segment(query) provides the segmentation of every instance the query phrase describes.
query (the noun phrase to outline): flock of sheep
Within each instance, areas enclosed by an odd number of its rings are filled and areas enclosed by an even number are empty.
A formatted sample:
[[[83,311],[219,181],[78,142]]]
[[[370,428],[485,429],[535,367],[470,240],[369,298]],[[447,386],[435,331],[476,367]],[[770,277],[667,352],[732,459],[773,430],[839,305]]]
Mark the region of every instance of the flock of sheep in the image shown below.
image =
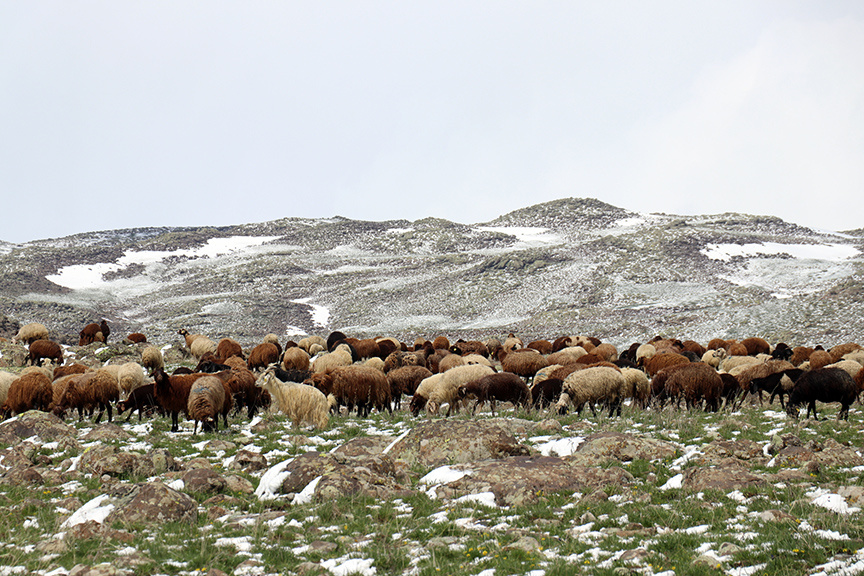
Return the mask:
[[[839,402],[838,418],[848,418],[848,409],[864,387],[864,348],[856,343],[842,344],[829,349],[772,345],[760,337],[735,340],[714,339],[704,346],[694,341],[656,338],[647,343],[635,343],[624,351],[590,336],[568,336],[525,343],[513,334],[502,340],[473,341],[418,338],[410,345],[391,337],[359,339],[335,331],[327,337],[312,336],[282,345],[272,333],[248,351],[230,337],[215,342],[204,335],[178,331],[198,365],[193,369],[180,366],[168,375],[161,350],[148,343],[144,334],[132,333],[123,341],[141,354],[141,361],[95,366],[64,362],[64,348],[50,339],[45,325],[34,323],[23,326],[12,342],[27,346],[27,367],[21,373],[0,372],[0,418],[34,409],[51,412],[62,418],[77,411],[79,420],[86,414],[98,422],[106,410],[108,415],[138,412],[138,419],[158,413],[172,418],[172,431],[180,430],[180,414],[194,421],[193,430],[218,430],[220,415],[226,428],[229,414],[245,410],[250,419],[259,410],[279,410],[297,426],[328,427],[330,415],[355,412],[362,418],[373,409],[381,412],[401,409],[403,394],[411,398],[406,408],[416,417],[422,412],[438,414],[446,404],[448,416],[473,401],[472,412],[488,402],[493,413],[498,402],[563,414],[572,408],[579,414],[586,405],[593,414],[598,407],[620,415],[623,402],[629,399],[636,406],[661,408],[667,403],[715,411],[754,395],[770,394],[769,404],[777,395],[789,414],[797,418],[800,405],[816,418],[816,402]],[[80,333],[79,345],[107,341],[111,330],[105,322],[88,324]]]

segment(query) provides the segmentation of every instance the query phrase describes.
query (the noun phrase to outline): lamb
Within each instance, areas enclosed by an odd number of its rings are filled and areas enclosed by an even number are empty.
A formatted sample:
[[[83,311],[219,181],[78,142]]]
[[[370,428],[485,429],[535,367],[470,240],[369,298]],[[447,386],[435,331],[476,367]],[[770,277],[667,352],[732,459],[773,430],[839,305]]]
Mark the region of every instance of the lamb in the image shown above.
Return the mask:
[[[305,371],[309,370],[311,360],[309,354],[301,348],[297,347],[292,347],[285,350],[282,356],[282,365],[285,370],[300,370]]]
[[[206,374],[198,373],[168,376],[161,367],[153,371],[154,381],[154,392],[157,403],[162,407],[165,412],[171,414],[172,422],[171,432],[176,432],[180,429],[178,418],[180,412],[187,413],[189,392],[195,381]]]
[[[490,401],[490,409],[494,416],[495,401],[510,402],[515,406],[520,405],[528,409],[532,402],[532,394],[525,382],[518,375],[508,372],[488,374],[481,378],[462,384],[457,390],[458,397],[463,402],[467,396],[476,396],[476,401],[472,409],[472,414],[476,413],[477,408],[486,402]]]
[[[96,341],[104,342],[104,335],[101,331],[100,325],[96,323],[88,323],[79,333],[79,339],[78,346],[86,346]]]
[[[749,383],[751,394],[760,393],[760,405],[761,403],[761,391],[765,391],[770,393],[769,404],[773,403],[774,397],[779,395],[781,406],[785,408],[784,399],[784,395],[788,394],[794,386],[795,381],[805,372],[802,369],[793,368],[774,372],[765,376],[752,378]]]
[[[51,383],[51,379],[41,372],[30,372],[19,377],[10,383],[5,401],[0,409],[0,413],[4,417],[20,414],[33,409],[44,411],[49,411],[53,400],[53,389]]]
[[[701,356],[701,361],[711,366],[716,369],[719,369],[720,364],[727,356],[726,352],[724,348],[718,348],[716,349],[709,349]]]
[[[50,337],[47,329],[42,323],[28,323],[20,328],[12,340],[13,345],[22,342],[29,345],[38,340],[46,340]]]
[[[55,362],[59,365],[63,365],[63,354],[61,346],[54,341],[44,340],[37,340],[30,344],[28,360],[30,364],[35,366],[43,359],[48,359]]]
[[[181,328],[177,333],[184,336],[187,346],[192,354],[196,359],[200,359],[206,352],[215,352],[215,344],[207,337],[201,334],[189,334],[187,330]]]
[[[298,346],[305,351],[311,356],[315,355],[311,350],[311,348],[314,344],[320,346],[322,350],[326,348],[326,340],[319,336],[310,336],[302,338],[298,343]]]
[[[502,362],[502,371],[513,373],[526,379],[530,379],[541,369],[548,365],[547,359],[534,349],[527,349],[515,351],[507,354]]]
[[[142,351],[142,358],[141,363],[143,367],[148,369],[151,375],[157,369],[164,369],[164,359],[162,353],[157,347],[148,344]]]
[[[263,343],[254,347],[250,353],[247,363],[248,369],[252,371],[265,368],[271,364],[279,361],[279,350],[273,343]]]
[[[619,417],[622,395],[627,386],[624,375],[616,368],[602,366],[589,368],[571,373],[563,382],[562,392],[556,406],[559,414],[565,414],[569,403],[573,405],[579,415],[586,402],[595,416],[594,402],[605,402],[610,408],[609,414],[610,418],[617,410]]]
[[[329,421],[329,403],[327,397],[319,390],[311,386],[290,382],[283,382],[276,377],[272,368],[267,368],[258,378],[255,385],[259,388],[266,390],[276,401],[279,410],[286,414],[296,429],[307,423],[319,429],[327,428]]]
[[[155,397],[154,384],[146,384],[133,390],[126,400],[119,401],[116,406],[118,418],[125,410],[130,410],[125,422],[129,422],[134,411],[138,410],[138,419],[140,423],[143,413],[153,414],[151,413],[157,410],[164,415],[164,412],[157,402]]]
[[[787,405],[787,414],[794,418],[798,417],[798,406],[807,402],[808,407],[806,417],[809,417],[812,410],[814,420],[818,420],[816,409],[816,400],[824,403],[838,402],[842,405],[836,419],[848,419],[849,406],[855,401],[858,395],[858,389],[852,377],[842,369],[836,368],[821,368],[805,372],[801,376],[796,382],[790,393]]]
[[[212,422],[213,430],[218,431],[218,418],[223,409],[226,398],[226,391],[223,382],[215,376],[205,376],[196,380],[190,390],[187,402],[187,415],[194,420],[193,431],[193,437],[196,433],[198,424],[201,421],[202,432],[209,429]]]
[[[215,350],[215,354],[221,364],[227,359],[233,356],[237,356],[241,358],[245,359],[241,345],[237,341],[230,338],[221,338],[218,343]]]
[[[381,413],[385,408],[392,413],[390,385],[384,373],[379,370],[360,365],[353,365],[335,369],[332,373],[332,393],[338,406],[346,405],[349,413],[356,406],[359,417],[366,417],[373,406]]]

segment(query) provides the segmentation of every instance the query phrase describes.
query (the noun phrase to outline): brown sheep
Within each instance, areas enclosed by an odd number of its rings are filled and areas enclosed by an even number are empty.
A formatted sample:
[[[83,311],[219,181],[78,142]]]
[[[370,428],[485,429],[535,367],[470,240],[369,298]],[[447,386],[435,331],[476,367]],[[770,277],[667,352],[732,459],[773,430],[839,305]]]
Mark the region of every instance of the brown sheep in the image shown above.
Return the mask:
[[[77,363],[72,363],[74,364],[55,367],[53,373],[53,379],[56,380],[67,375],[78,374],[82,374],[88,371],[90,369],[85,365]]]
[[[337,406],[347,405],[349,414],[356,406],[359,417],[366,417],[373,406],[381,413],[385,408],[392,413],[390,385],[384,373],[379,370],[360,365],[353,365],[335,369],[332,373],[333,381],[332,392],[335,398]]]
[[[297,347],[290,347],[285,350],[282,356],[282,365],[285,370],[309,370],[311,360],[309,354],[301,348]]]
[[[862,349],[862,346],[856,343],[848,343],[842,344],[832,347],[829,351],[832,359],[832,363],[835,363],[841,360],[843,356],[854,351]]]
[[[450,347],[450,351],[465,356],[465,355],[476,354],[488,358],[489,356],[489,351],[486,345],[482,342],[474,340],[466,341],[460,339]]]
[[[603,360],[610,362],[615,362],[618,358],[618,353],[617,349],[614,345],[607,343],[601,343],[600,345],[596,346],[592,352],[592,354],[598,356]]]
[[[390,385],[391,395],[394,406],[398,407],[401,400],[402,395],[413,396],[419,383],[433,374],[423,366],[404,366],[399,368],[394,369],[387,373],[387,378]]]
[[[30,344],[28,362],[32,365],[37,365],[43,359],[49,359],[55,362],[59,365],[63,365],[63,354],[61,346],[55,342],[48,340],[38,340]]]
[[[348,338],[344,340],[354,348],[357,354],[357,359],[367,359],[373,357],[377,357],[380,355],[378,342],[374,339],[364,339],[360,340],[355,338]]]
[[[548,365],[546,358],[536,351],[531,349],[522,349],[509,353],[505,356],[501,366],[503,371],[512,373],[527,379],[531,378],[535,375],[537,371]]]
[[[816,350],[809,356],[810,368],[812,370],[823,368],[833,363],[832,357],[830,353],[824,350]]]
[[[793,354],[789,360],[796,368],[806,361],[809,360],[810,356],[814,351],[813,348],[801,346],[797,346],[792,349]]]
[[[526,347],[527,348],[533,349],[544,355],[552,354],[553,350],[553,344],[547,340],[541,339],[529,342]]]
[[[218,359],[218,363],[224,363],[225,360],[233,356],[237,356],[244,360],[245,358],[241,345],[236,341],[230,338],[222,338],[216,346],[215,355]]]
[[[700,406],[705,402],[705,410],[715,412],[719,409],[719,403],[723,390],[723,382],[716,370],[703,362],[693,362],[682,366],[670,374],[666,383],[666,390],[669,395],[677,398],[684,397],[686,403],[689,408]]]
[[[750,337],[741,341],[741,345],[745,347],[748,355],[754,356],[758,354],[771,354],[771,346],[766,340],[756,337]]]
[[[455,367],[464,365],[464,359],[459,355],[450,353],[445,356],[440,358],[438,365],[438,372],[443,373]]]
[[[111,422],[113,417],[112,408],[113,404],[119,400],[120,392],[116,377],[110,372],[104,369],[100,369],[95,372],[90,372],[75,376],[69,381],[65,394],[60,401],[54,408],[54,413],[62,418],[66,411],[72,409],[77,409],[79,416],[79,421],[83,420],[84,411],[94,412],[98,407],[99,411],[93,423],[98,423],[107,409],[108,415],[108,421]]]
[[[279,350],[273,343],[263,343],[258,345],[251,351],[247,364],[248,369],[253,371],[257,369],[264,369],[269,365],[279,361]]]
[[[93,343],[97,338],[97,334],[101,334],[101,338],[97,339],[100,341],[104,341],[104,334],[102,334],[100,324],[94,323],[89,323],[79,333],[79,346],[86,346]]]
[[[748,349],[744,345],[739,342],[735,342],[727,348],[727,353],[731,356],[749,356]]]
[[[567,347],[572,346],[572,339],[568,336],[562,336],[555,339],[552,346],[552,353],[557,352]]]
[[[444,336],[437,336],[432,342],[433,349],[438,350],[449,350],[450,346],[449,340]]]
[[[51,379],[42,372],[34,371],[21,376],[10,384],[6,399],[0,411],[4,417],[20,414],[33,409],[44,411],[49,411],[53,400],[53,391]]]
[[[661,370],[679,364],[687,364],[691,361],[686,357],[676,353],[662,353],[649,358],[644,361],[643,366],[647,374],[652,378]]]
[[[219,415],[223,412],[226,396],[230,399],[230,395],[226,393],[226,387],[218,377],[209,375],[197,379],[191,388],[188,396],[186,412],[194,422],[193,429],[193,437],[196,433],[198,424],[201,421],[202,432],[210,429],[211,425],[215,431],[218,431],[218,423]]]
[[[164,359],[162,353],[159,348],[148,344],[142,351],[142,358],[141,362],[142,366],[148,369],[151,375],[157,369],[164,369]]]
[[[703,346],[697,342],[692,340],[686,340],[682,343],[683,345],[683,351],[687,351],[691,352],[695,354],[701,358],[708,350]]]
[[[474,396],[476,400],[471,412],[475,414],[478,407],[489,401],[493,416],[496,401],[509,402],[516,406],[521,404],[526,409],[530,407],[532,402],[532,394],[527,385],[518,375],[510,372],[490,374],[469,382],[458,387],[457,391],[459,399],[463,401],[469,396]]]
[[[179,412],[187,413],[189,392],[196,379],[208,375],[203,373],[198,373],[168,376],[161,367],[153,371],[154,381],[154,393],[158,404],[166,412],[171,414],[172,422],[171,432],[179,431]]]
[[[127,340],[135,344],[147,343],[147,339],[145,335],[141,333],[132,333],[127,336]]]

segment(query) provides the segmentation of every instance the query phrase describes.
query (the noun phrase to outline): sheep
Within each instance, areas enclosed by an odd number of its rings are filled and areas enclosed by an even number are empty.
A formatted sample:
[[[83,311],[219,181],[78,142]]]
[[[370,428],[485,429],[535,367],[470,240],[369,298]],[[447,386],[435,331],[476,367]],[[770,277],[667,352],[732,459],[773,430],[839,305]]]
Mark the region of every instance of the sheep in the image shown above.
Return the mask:
[[[147,336],[141,333],[136,332],[134,333],[130,333],[125,339],[134,344],[147,343]]]
[[[279,357],[282,357],[283,349],[278,338],[275,334],[269,333],[262,338],[262,343],[270,343],[276,346],[279,353]],[[292,347],[297,346],[290,341],[285,347]],[[242,357],[242,351],[241,354]]]
[[[119,399],[120,393],[116,378],[111,372],[104,369],[100,369],[95,372],[90,372],[75,376],[70,380],[65,393],[53,410],[55,414],[62,417],[68,409],[77,409],[79,416],[79,421],[83,420],[84,410],[93,411],[98,407],[99,411],[93,423],[98,423],[107,409],[108,415],[108,422],[112,421],[113,412],[112,405]]]
[[[682,365],[670,373],[665,386],[668,395],[677,398],[683,396],[688,407],[691,408],[701,406],[703,399],[705,403],[705,410],[715,412],[719,409],[719,402],[723,389],[723,382],[716,370],[701,361]]]
[[[442,373],[456,367],[466,365],[463,357],[457,354],[448,353],[448,354],[439,360],[438,365],[438,372]]]
[[[553,341],[552,346],[552,354],[567,347],[572,346],[572,342],[569,336],[560,336]]]
[[[618,359],[618,353],[617,348],[613,345],[609,343],[602,343],[595,347],[592,353],[600,357],[606,361],[613,362]]]
[[[298,343],[298,347],[302,349],[307,352],[311,356],[315,355],[313,351],[312,353],[311,347],[314,345],[320,346],[322,350],[326,348],[326,340],[319,336],[309,336],[301,339]]]
[[[6,401],[10,385],[21,376],[6,371],[0,371],[0,406],[2,406]]]
[[[201,334],[190,334],[185,328],[181,328],[178,330],[178,334],[184,337],[187,348],[191,350],[191,346],[195,339],[204,336]]]
[[[127,399],[119,401],[116,406],[117,414],[118,418],[125,410],[129,410],[126,420],[128,423],[134,411],[138,410],[138,420],[141,421],[142,416],[145,412],[150,413],[157,410],[164,415],[163,409],[157,403],[154,389],[155,385],[151,383],[139,387],[134,389]]]
[[[206,353],[215,351],[216,346],[214,342],[205,336],[200,336],[191,343],[190,351],[196,359],[200,359]]]
[[[765,376],[751,378],[749,385],[749,390],[751,394],[760,393],[760,406],[761,404],[761,391],[765,391],[770,393],[769,404],[773,403],[775,396],[779,396],[781,407],[785,408],[784,396],[790,392],[798,378],[805,372],[802,369],[793,368],[775,372]]]
[[[214,376],[205,376],[196,380],[190,390],[187,402],[187,413],[194,422],[193,429],[193,436],[196,434],[198,423],[201,422],[202,433],[209,428],[212,421],[213,430],[218,431],[218,418],[223,409],[226,398],[225,387],[222,381]]]
[[[20,376],[10,383],[5,400],[0,411],[3,417],[20,414],[33,409],[44,411],[49,411],[53,401],[53,391],[51,379],[42,372],[34,371]]]
[[[722,349],[726,350],[726,341],[722,339],[718,338],[711,339],[706,347],[708,351],[713,350]]]
[[[552,354],[553,350],[553,344],[547,340],[544,340],[535,340],[530,342],[526,345],[526,349],[527,348],[533,349],[544,355]]]
[[[636,352],[635,357],[637,366],[642,366],[647,360],[656,355],[657,351],[656,347],[653,344],[647,343],[639,346]]]
[[[566,364],[578,362],[581,357],[586,355],[587,351],[580,346],[570,346],[555,352],[547,356],[547,362],[550,364]]]
[[[499,358],[499,354],[502,349],[502,345],[500,341],[496,338],[492,338],[483,342],[487,349],[490,358],[495,359]]]
[[[602,367],[588,368],[571,373],[563,382],[561,395],[556,405],[559,414],[565,414],[569,404],[573,405],[579,415],[586,402],[595,416],[594,402],[606,402],[610,408],[609,414],[610,418],[616,411],[620,417],[620,410],[622,391],[626,389],[627,384],[624,375],[616,368]]]
[[[390,385],[384,373],[379,370],[360,365],[340,367],[332,371],[332,393],[338,406],[346,405],[349,413],[356,406],[359,417],[366,417],[373,406],[381,413],[385,408],[392,413]]]
[[[499,359],[501,359],[500,353],[506,354],[510,354],[510,353],[523,348],[524,346],[522,339],[514,336],[511,332],[502,344],[501,352],[499,352]]]
[[[751,338],[746,338],[739,343],[746,348],[748,355],[753,356],[760,354],[771,354],[771,349],[770,344],[764,339],[757,337],[749,337]]]
[[[187,413],[189,392],[196,379],[207,375],[202,373],[198,373],[168,376],[161,367],[153,371],[154,381],[154,392],[156,400],[166,413],[170,413],[172,420],[171,432],[177,432],[179,428],[179,412]]]
[[[238,413],[246,406],[248,418],[253,418],[259,408],[263,408],[267,404],[266,391],[256,386],[256,379],[254,374],[243,366],[217,372],[215,375],[221,378],[228,388],[234,408],[234,414]],[[273,369],[279,369],[276,365]]]
[[[506,372],[510,372],[527,379],[532,378],[539,370],[548,365],[547,359],[534,349],[527,349],[515,351],[507,354],[502,362],[502,370]]]
[[[551,373],[562,365],[558,364],[550,364],[545,367],[537,371],[534,377],[532,385],[536,385],[547,379],[551,377]]]
[[[720,363],[728,356],[724,348],[708,349],[702,356],[700,360],[716,369],[719,369]]]
[[[562,392],[563,382],[560,378],[545,378],[540,381],[534,383],[530,389],[533,407],[540,409],[545,408],[550,405],[557,403]]]
[[[467,354],[462,356],[463,365],[482,365],[490,367],[494,369],[492,362],[487,358],[479,354]]]
[[[233,356],[237,356],[243,359],[245,359],[241,345],[237,341],[230,338],[221,338],[216,346],[215,354],[221,364],[225,360]]]
[[[256,387],[267,391],[275,400],[279,410],[287,415],[294,427],[298,428],[305,424],[309,424],[319,429],[325,429],[329,423],[329,402],[326,396],[319,390],[314,387],[292,382],[285,382],[278,379],[272,369],[268,367],[258,378],[255,383]]]
[[[367,359],[373,357],[377,357],[380,353],[378,343],[375,339],[363,339],[349,338],[344,340],[355,349],[357,353],[357,359]]]
[[[75,374],[81,374],[91,370],[87,366],[77,363],[73,363],[73,364],[55,367],[53,371],[53,381],[64,376]]]
[[[464,401],[466,397],[470,395],[477,398],[472,409],[472,414],[476,413],[477,408],[486,402],[490,401],[490,409],[494,416],[495,401],[510,402],[515,406],[520,405],[526,408],[530,407],[532,400],[531,392],[526,384],[518,375],[508,372],[501,372],[487,375],[458,386],[457,393],[460,401]]]
[[[285,370],[300,370],[305,371],[309,370],[311,360],[309,354],[303,349],[299,347],[292,347],[285,350],[282,356],[282,365]]]
[[[864,350],[855,350],[843,355],[840,360],[852,360],[858,362],[859,364],[864,365]]]
[[[845,371],[854,379],[855,377],[862,367],[862,365],[857,362],[853,360],[842,360],[826,366],[824,368],[837,368],[841,369]]]
[[[470,355],[478,355],[488,359],[489,356],[489,351],[486,345],[482,342],[474,340],[470,341],[465,341],[460,339],[449,348],[452,353],[459,354],[463,356]]]
[[[346,335],[340,331],[335,331],[330,333],[330,334],[326,340],[326,344],[325,348],[328,352],[333,350],[337,344],[347,339]]]
[[[369,367],[379,370],[383,373],[384,371],[384,362],[381,358],[377,357],[372,357],[363,362],[363,365]]]
[[[141,362],[142,366],[149,369],[151,376],[156,369],[164,369],[164,359],[161,351],[156,347],[148,344],[142,351],[142,358]]]
[[[279,361],[279,351],[275,345],[271,343],[263,343],[254,347],[250,353],[247,362],[247,366],[249,370],[254,371],[260,369],[265,368],[271,364]]]
[[[753,378],[763,378],[773,373],[789,370],[795,368],[792,364],[783,360],[770,360],[748,366],[734,375],[740,384],[742,391],[746,391],[750,389],[750,383]],[[760,396],[760,406],[761,404],[761,394]]]
[[[100,323],[100,330],[103,337],[101,341],[107,343],[109,336],[111,332],[110,328],[106,320],[103,318]]]
[[[423,351],[410,352],[394,351],[387,356],[384,360],[384,372],[388,373],[392,370],[408,366],[417,366],[426,367],[426,357]]]
[[[786,344],[780,341],[774,348],[771,352],[771,356],[776,359],[790,361],[793,355],[793,350]]]
[[[438,350],[449,350],[450,346],[450,343],[448,338],[444,336],[437,336],[432,342],[433,349]]]
[[[856,343],[851,342],[848,343],[837,345],[831,348],[829,352],[832,358],[832,362],[835,363],[842,359],[846,355],[853,352],[862,350],[862,346]]]
[[[421,381],[433,375],[427,368],[420,366],[404,366],[387,372],[387,378],[390,385],[391,393],[391,397],[395,407],[398,407],[401,402],[401,395],[413,396],[417,388]]]
[[[801,346],[797,346],[792,349],[793,354],[789,359],[790,363],[791,363],[796,367],[800,366],[800,364],[809,359],[810,355],[814,352],[813,348]]]
[[[440,382],[430,393],[426,405],[427,411],[436,415],[443,404],[448,404],[448,409],[446,416],[459,409],[460,401],[458,394],[458,386],[496,372],[488,366],[478,365],[464,365],[455,367],[443,373]]]
[[[648,375],[652,377],[658,372],[663,369],[671,366],[690,363],[689,359],[682,355],[670,352],[657,354],[648,358],[643,358],[643,367]]]
[[[136,362],[128,362],[120,365],[117,377],[118,384],[122,395],[126,397],[137,388],[145,384],[146,378],[142,366]]]
[[[590,353],[595,347],[601,344],[601,341],[595,337],[589,336],[579,335],[581,336],[571,336],[570,339],[573,346],[579,346],[583,347],[586,351]]]
[[[333,351],[315,358],[312,363],[312,371],[318,373],[337,368],[350,366],[353,362],[353,358],[348,345],[339,344]]]
[[[728,356],[722,360],[719,366],[719,370],[735,375],[740,373],[750,367],[755,365],[762,364],[761,360],[755,357],[744,355],[746,356]]]
[[[809,356],[810,368],[812,370],[823,368],[834,362],[833,361],[831,354],[824,350],[814,350],[814,352]]]
[[[78,346],[86,346],[96,341],[104,342],[104,335],[101,331],[100,325],[96,323],[88,323],[79,333],[79,339]]]
[[[795,383],[790,393],[786,409],[789,416],[797,418],[799,411],[797,407],[806,402],[808,406],[806,417],[813,413],[813,418],[817,421],[816,404],[817,400],[824,403],[838,402],[842,405],[836,419],[848,419],[849,406],[855,401],[858,395],[858,389],[852,377],[842,369],[836,368],[820,368],[803,373]]]
[[[55,342],[43,339],[37,340],[30,344],[28,361],[31,365],[35,365],[43,359],[48,359],[54,361],[59,365],[63,365],[63,354],[61,346]]]
[[[621,372],[625,379],[627,385],[622,398],[632,397],[635,404],[642,408],[646,408],[650,395],[651,389],[649,381],[645,372],[637,368],[624,367],[626,368],[621,368]]]
[[[697,342],[692,340],[686,340],[682,343],[683,351],[695,353],[700,359],[707,351],[706,348]]]
[[[16,334],[12,339],[12,344],[24,343],[29,345],[38,340],[46,340],[50,337],[47,329],[42,323],[29,323],[19,328]]]

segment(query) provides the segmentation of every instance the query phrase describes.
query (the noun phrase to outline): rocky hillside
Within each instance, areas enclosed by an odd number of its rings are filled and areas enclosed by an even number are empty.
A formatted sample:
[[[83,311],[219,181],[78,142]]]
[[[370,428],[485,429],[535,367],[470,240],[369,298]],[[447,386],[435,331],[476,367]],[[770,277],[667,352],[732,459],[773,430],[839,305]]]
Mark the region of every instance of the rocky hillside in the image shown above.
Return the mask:
[[[390,334],[405,338],[442,333],[475,336],[518,332],[529,337],[588,332],[620,345],[662,334],[698,339],[758,335],[773,341],[828,344],[864,339],[859,319],[864,307],[864,231],[842,234],[811,230],[773,217],[732,214],[692,217],[635,213],[591,199],[568,198],[518,210],[487,223],[467,225],[431,218],[415,221],[364,222],[338,217],[317,220],[290,218],[261,223],[215,228],[156,228],[101,231],[16,245],[0,242],[0,305],[8,320],[2,325],[7,332],[17,323],[43,321],[61,340],[70,341],[84,324],[106,316],[119,334],[139,331],[166,340],[181,327],[219,337],[227,334],[249,342],[268,332],[292,335],[342,329],[358,335]]]

